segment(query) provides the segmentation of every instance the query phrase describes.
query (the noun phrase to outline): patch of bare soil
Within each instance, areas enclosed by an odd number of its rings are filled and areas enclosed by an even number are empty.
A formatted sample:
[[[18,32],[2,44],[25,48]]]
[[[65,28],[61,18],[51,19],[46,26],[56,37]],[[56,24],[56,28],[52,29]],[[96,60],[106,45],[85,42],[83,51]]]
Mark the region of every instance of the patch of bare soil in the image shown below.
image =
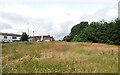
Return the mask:
[[[12,54],[7,54],[9,55],[4,56],[3,55],[0,59],[4,60],[2,59],[9,59],[7,58],[12,56]]]
[[[35,60],[39,60],[38,61],[51,58],[54,56],[54,52],[49,52],[47,53],[41,53],[42,55],[42,57],[38,58],[34,57],[31,59]]]
[[[31,57],[28,55],[24,56],[23,57],[12,61],[13,63],[17,62],[22,61],[25,59],[27,59]]]

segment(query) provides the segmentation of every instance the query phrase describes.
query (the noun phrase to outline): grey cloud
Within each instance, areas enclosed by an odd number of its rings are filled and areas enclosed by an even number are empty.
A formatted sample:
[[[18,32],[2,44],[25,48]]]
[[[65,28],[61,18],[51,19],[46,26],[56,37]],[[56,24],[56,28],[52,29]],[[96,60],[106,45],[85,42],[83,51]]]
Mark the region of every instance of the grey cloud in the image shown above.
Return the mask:
[[[29,26],[31,26],[30,29],[30,34],[33,35],[32,31],[35,31],[35,35],[48,35],[48,34],[52,36],[54,36],[54,38],[58,40],[59,39],[63,39],[63,37],[69,34],[72,26],[74,25],[74,21],[67,21],[60,23],[56,24],[58,25],[52,23],[52,21],[48,22],[47,23],[47,19],[45,20],[44,18],[44,21],[37,23],[33,23]]]
[[[7,29],[12,29],[11,25],[7,23],[1,22],[0,23],[0,31]]]
[[[39,21],[35,23],[31,23],[32,25],[31,26],[38,28],[42,28],[48,31],[50,30],[53,25],[53,23],[51,22],[46,21],[48,20],[41,21],[40,19]]]
[[[37,19],[29,17],[25,17],[16,13],[12,13],[4,12],[5,13],[0,12],[0,17],[1,17],[11,23],[12,23],[12,25],[13,29],[11,29],[12,31],[15,30],[17,30],[15,31],[20,33],[20,30],[22,32],[26,31],[27,33],[28,28],[28,24],[29,22],[30,31],[32,36],[32,31],[35,31],[37,36],[38,35],[39,35],[43,33],[44,36],[45,32],[47,34],[49,34],[50,30],[51,32],[51,27],[54,25],[50,19],[44,18],[39,18]],[[6,25],[2,23],[1,24],[0,28],[3,29],[3,25],[4,25],[4,29],[9,28],[7,26],[7,22]],[[10,26],[9,24],[8,26]]]
[[[23,17],[23,16],[16,13],[4,12],[0,12],[0,17],[1,17],[11,22],[18,23],[24,22],[28,21],[29,18],[27,17]]]
[[[60,26],[61,30],[60,32],[55,33],[54,32],[55,38],[59,39],[63,39],[63,37],[69,34],[71,29],[75,24],[75,22],[71,20],[70,21],[66,21],[58,24]],[[57,30],[57,29],[56,28],[56,30]]]
[[[69,13],[65,14],[68,16],[71,16],[71,14]]]

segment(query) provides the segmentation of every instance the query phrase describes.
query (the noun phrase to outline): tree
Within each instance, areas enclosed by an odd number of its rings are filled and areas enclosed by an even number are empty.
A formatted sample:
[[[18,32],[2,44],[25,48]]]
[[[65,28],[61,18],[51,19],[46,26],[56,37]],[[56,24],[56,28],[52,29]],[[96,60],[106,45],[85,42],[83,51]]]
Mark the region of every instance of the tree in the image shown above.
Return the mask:
[[[20,39],[22,41],[28,41],[29,38],[27,34],[25,33],[27,32],[23,32]]]
[[[103,21],[101,22],[91,22],[89,25],[88,22],[82,21],[84,22],[81,22],[78,24],[72,27],[70,34],[67,36],[65,36],[63,40],[66,41],[72,41],[83,42],[87,42],[102,43],[113,44],[120,45],[120,20],[118,19],[114,20],[116,21],[108,22]]]
[[[84,31],[84,29],[88,27],[88,22],[82,21],[84,22],[80,22],[80,24],[75,25],[71,30],[70,36],[71,35],[73,37],[75,37],[77,35],[81,35],[82,32],[80,31]]]
[[[63,41],[65,41],[69,42],[73,39],[71,35],[67,35],[69,36],[65,36],[63,39]]]

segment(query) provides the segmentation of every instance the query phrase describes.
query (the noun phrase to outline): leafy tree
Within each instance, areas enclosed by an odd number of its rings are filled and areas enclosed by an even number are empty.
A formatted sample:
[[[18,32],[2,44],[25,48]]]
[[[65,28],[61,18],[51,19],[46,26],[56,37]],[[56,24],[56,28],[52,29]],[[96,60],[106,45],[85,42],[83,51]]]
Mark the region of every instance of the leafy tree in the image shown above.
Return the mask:
[[[67,35],[69,36],[65,36],[63,39],[63,41],[65,41],[69,42],[73,39],[71,35]]]
[[[81,35],[81,31],[83,31],[83,29],[86,29],[84,28],[88,27],[88,22],[82,21],[84,22],[80,22],[80,24],[75,25],[71,30],[70,36],[71,35],[73,37],[78,36],[76,35]]]
[[[20,39],[22,41],[28,41],[29,38],[27,34],[25,33],[27,32],[23,32]]]
[[[82,21],[84,22],[80,22],[80,24],[78,24],[72,27],[70,34],[67,36],[65,36],[63,40],[66,41],[71,41],[86,42],[91,42],[100,43],[104,43],[113,44],[120,45],[120,20],[118,19],[114,20],[116,21],[109,22],[109,23],[104,21],[100,22],[91,22],[89,25],[88,22]]]

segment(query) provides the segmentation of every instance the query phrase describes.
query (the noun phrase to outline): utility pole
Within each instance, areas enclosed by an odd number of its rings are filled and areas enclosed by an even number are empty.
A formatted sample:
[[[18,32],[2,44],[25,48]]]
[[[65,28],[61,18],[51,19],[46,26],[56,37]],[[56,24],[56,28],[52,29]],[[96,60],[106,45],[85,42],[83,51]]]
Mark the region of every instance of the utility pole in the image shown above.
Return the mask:
[[[34,35],[34,30],[33,32],[33,37]]]
[[[29,35],[29,22],[28,24],[28,37]]]

